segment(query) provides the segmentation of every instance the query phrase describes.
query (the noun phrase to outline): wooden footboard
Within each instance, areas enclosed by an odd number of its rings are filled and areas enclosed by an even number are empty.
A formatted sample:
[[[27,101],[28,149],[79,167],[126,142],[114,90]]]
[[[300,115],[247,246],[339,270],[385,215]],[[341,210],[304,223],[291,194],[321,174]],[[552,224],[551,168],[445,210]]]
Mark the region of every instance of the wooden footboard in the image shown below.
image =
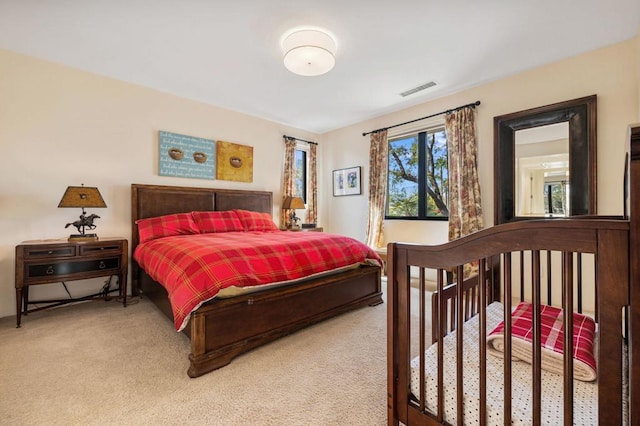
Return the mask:
[[[342,313],[368,305],[372,306],[382,303],[381,279],[381,268],[372,266],[363,266],[359,268],[289,286],[244,295],[226,299],[215,299],[200,307],[193,315],[184,331],[191,339],[190,366],[187,373],[191,377],[196,377],[229,364],[235,357],[252,349],[313,324]],[[169,319],[174,319],[164,288],[147,277],[140,282],[143,294],[153,301]]]
[[[429,246],[395,243],[388,245],[388,390],[389,424],[397,425],[467,423],[472,415],[495,421],[496,402],[490,394],[498,385],[487,381],[488,362],[493,355],[487,354],[487,305],[496,300],[503,301],[502,316],[505,322],[504,372],[500,384],[500,414],[508,425],[515,419],[538,425],[543,415],[543,400],[548,391],[542,384],[540,318],[537,313],[543,304],[556,305],[566,312],[583,311],[596,317],[599,329],[599,353],[604,355],[598,360],[597,397],[586,404],[596,407],[600,424],[621,424],[625,418],[623,407],[623,381],[629,378],[623,367],[623,315],[629,308],[629,220],[589,220],[526,221],[497,226],[441,246]],[[512,369],[511,310],[519,300],[527,300],[534,306],[533,360],[530,369],[528,409],[531,417],[518,419],[518,410],[512,404],[516,373]],[[574,407],[573,357],[565,356],[562,362],[559,391],[564,396],[560,410],[565,424],[580,423],[580,413]],[[423,268],[436,270],[438,291],[430,302],[423,283],[416,289],[411,286]],[[462,326],[470,318],[477,324],[478,336],[473,357],[463,343],[470,336]],[[478,276],[463,279],[463,264],[478,264]],[[470,383],[465,368],[479,371],[478,382]],[[455,283],[447,284],[443,278],[446,271],[456,271]],[[563,328],[573,329],[571,315],[564,315]],[[573,342],[569,337],[562,342],[571,354]],[[433,319],[428,313],[429,305],[433,311]],[[448,361],[453,361],[453,367],[445,367]],[[596,295],[590,302],[587,294]],[[438,342],[428,350],[431,341]]]

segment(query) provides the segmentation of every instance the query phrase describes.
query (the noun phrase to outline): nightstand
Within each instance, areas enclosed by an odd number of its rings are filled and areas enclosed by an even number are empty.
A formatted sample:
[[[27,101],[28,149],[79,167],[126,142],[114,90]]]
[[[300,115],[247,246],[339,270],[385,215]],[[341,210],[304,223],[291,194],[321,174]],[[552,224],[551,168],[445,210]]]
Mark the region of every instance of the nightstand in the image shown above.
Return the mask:
[[[47,284],[106,276],[118,276],[118,288],[111,291],[118,291],[126,308],[126,300],[128,265],[128,241],[123,238],[102,238],[94,241],[84,241],[74,242],[65,240],[47,240],[25,241],[16,247],[15,270],[16,305],[16,317],[17,327],[21,327],[21,316],[44,308],[28,309],[28,305],[38,303],[45,304],[49,307],[94,298],[104,293],[99,293],[79,298],[72,298],[29,302],[29,286]]]
[[[299,231],[306,232],[323,232],[323,228],[321,227],[315,227],[313,228],[300,228]]]
[[[321,227],[316,227],[314,228],[300,228],[292,229],[286,228],[280,229],[284,231],[299,232],[323,232],[323,228]]]

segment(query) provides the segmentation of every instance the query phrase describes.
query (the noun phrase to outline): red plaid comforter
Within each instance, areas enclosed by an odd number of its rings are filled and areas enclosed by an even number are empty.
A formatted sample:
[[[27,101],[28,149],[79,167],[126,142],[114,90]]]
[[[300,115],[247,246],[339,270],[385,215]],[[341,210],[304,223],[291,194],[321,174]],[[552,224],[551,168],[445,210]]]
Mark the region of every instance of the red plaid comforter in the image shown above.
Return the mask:
[[[244,287],[291,281],[339,268],[369,261],[381,265],[381,260],[375,251],[357,240],[344,236],[315,232],[283,232],[236,232],[173,236],[152,240],[138,245],[133,255],[135,259],[148,275],[167,289],[173,312],[176,330],[181,331],[186,325],[192,312],[205,302],[215,297],[220,290],[232,286]]]

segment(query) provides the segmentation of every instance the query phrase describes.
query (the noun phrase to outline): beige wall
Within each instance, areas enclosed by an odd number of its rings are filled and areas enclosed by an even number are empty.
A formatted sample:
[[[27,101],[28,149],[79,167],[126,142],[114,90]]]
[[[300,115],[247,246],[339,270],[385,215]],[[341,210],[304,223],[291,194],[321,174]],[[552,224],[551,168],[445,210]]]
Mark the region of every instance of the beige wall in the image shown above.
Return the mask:
[[[23,240],[66,237],[76,229],[64,229],[65,224],[77,219],[80,210],[56,208],[66,187],[83,183],[100,189],[108,207],[94,211],[102,217],[96,221],[98,235],[130,237],[130,183],[139,183],[269,190],[274,192],[274,217],[279,206],[283,149],[282,135],[286,133],[305,139],[322,140],[316,135],[256,118],[107,78],[0,50],[0,138],[2,173],[0,185],[0,317],[15,314],[14,277],[14,246]],[[157,130],[164,130],[199,137],[229,141],[254,147],[254,182],[250,184],[224,181],[158,177]],[[66,296],[60,285],[33,286],[30,298]],[[69,283],[71,294],[84,295],[100,288],[105,280],[97,279],[91,282]]]
[[[361,133],[415,119],[479,100],[481,104],[477,109],[478,158],[485,222],[487,226],[493,224],[493,117],[498,115],[594,94],[598,95],[598,162],[597,166],[598,214],[622,214],[623,165],[627,126],[638,119],[640,101],[639,96],[638,47],[640,36],[625,42],[587,53],[476,87],[407,109],[383,116],[326,134],[325,164],[337,168],[364,165],[365,195],[369,189],[366,180],[369,169],[368,158],[369,140]],[[330,207],[329,226],[333,231],[365,239],[367,196],[331,198],[325,200]],[[447,237],[446,222],[412,221],[386,221],[385,226],[386,241],[438,243],[445,242]],[[325,170],[323,184],[327,185],[330,171]]]

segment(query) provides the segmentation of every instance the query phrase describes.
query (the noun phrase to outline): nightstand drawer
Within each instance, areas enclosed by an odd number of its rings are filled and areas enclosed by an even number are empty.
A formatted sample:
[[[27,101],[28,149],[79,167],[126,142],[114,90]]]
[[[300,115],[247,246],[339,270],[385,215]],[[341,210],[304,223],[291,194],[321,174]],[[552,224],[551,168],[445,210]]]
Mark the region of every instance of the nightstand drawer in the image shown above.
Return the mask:
[[[37,264],[27,265],[26,278],[50,277],[57,276],[64,276],[93,271],[106,271],[110,269],[118,269],[120,266],[120,257],[109,258],[93,260],[54,263],[44,264]]]
[[[53,247],[38,247],[26,248],[24,251],[24,255],[25,259],[49,258],[54,257],[72,257],[76,255],[75,246],[69,246],[57,247],[51,246]]]
[[[301,231],[306,232],[323,232],[323,227],[316,227],[312,228],[301,228]]]
[[[80,256],[86,255],[106,253],[112,252],[116,253],[120,253],[122,249],[121,245],[117,244],[110,244],[108,245],[80,245],[79,248],[80,252]]]

